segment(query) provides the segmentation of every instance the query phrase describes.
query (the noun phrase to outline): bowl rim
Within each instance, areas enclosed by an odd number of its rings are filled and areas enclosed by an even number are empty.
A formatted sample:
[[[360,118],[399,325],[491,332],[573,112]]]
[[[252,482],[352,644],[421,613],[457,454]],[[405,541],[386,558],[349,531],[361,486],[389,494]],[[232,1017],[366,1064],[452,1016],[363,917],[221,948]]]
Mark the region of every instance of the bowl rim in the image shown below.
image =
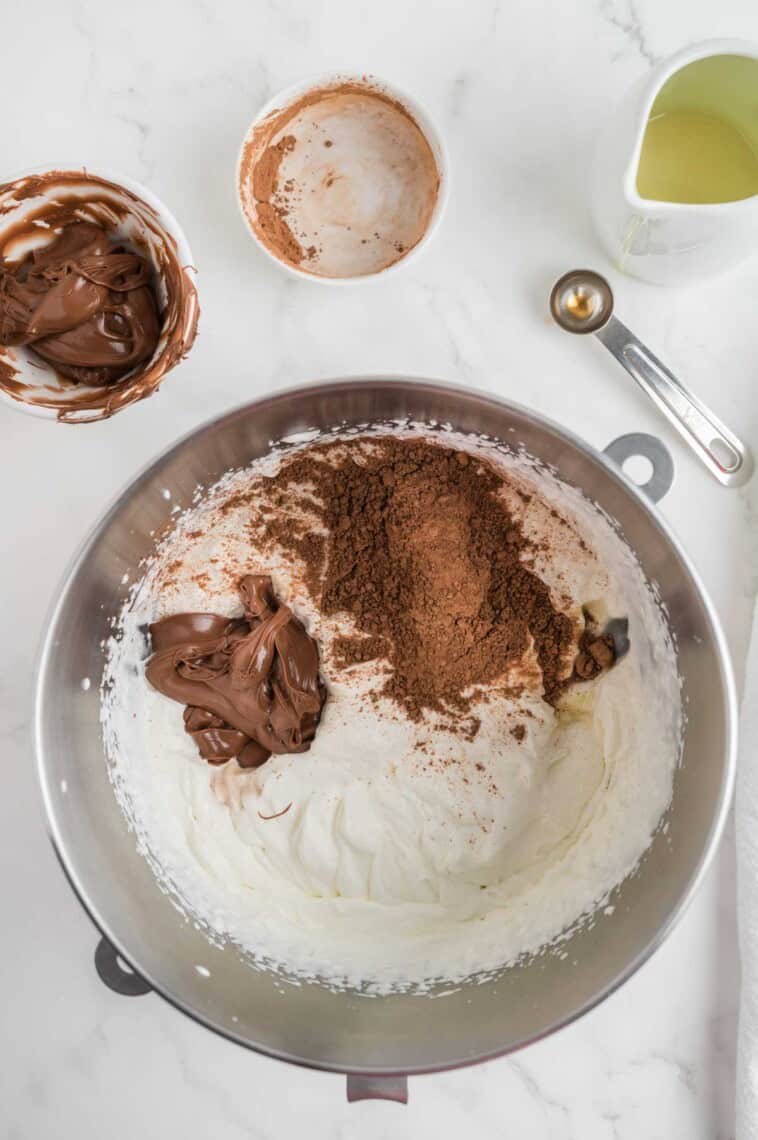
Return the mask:
[[[658,951],[690,905],[711,866],[726,824],[734,792],[737,761],[738,715],[737,690],[730,653],[718,614],[692,561],[654,503],[605,454],[542,413],[482,389],[430,378],[379,374],[326,378],[286,387],[252,401],[245,401],[189,430],[141,468],[113,498],[72,556],[46,615],[43,636],[36,660],[32,730],[38,780],[45,811],[48,834],[66,878],[93,923],[125,962],[173,1007],[216,1034],[262,1055],[317,1071],[380,1077],[410,1076],[449,1071],[504,1057],[564,1029],[601,1004],[635,974]],[[49,661],[55,643],[54,628],[73,581],[101,532],[137,489],[158,473],[165,463],[196,436],[265,404],[275,404],[299,394],[328,393],[346,386],[362,388],[421,388],[460,394],[525,416],[566,440],[589,459],[601,465],[619,487],[637,501],[677,554],[697,591],[712,632],[725,699],[725,766],[706,841],[684,892],[653,936],[613,979],[569,1013],[540,1032],[526,1035],[505,1048],[497,1048],[438,1064],[418,1064],[399,1068],[355,1065],[348,1070],[336,1063],[304,1058],[291,1053],[255,1043],[188,1006],[149,971],[141,969],[125,949],[120,935],[99,917],[96,905],[90,900],[58,830],[52,784],[48,777],[44,756],[42,716]]]

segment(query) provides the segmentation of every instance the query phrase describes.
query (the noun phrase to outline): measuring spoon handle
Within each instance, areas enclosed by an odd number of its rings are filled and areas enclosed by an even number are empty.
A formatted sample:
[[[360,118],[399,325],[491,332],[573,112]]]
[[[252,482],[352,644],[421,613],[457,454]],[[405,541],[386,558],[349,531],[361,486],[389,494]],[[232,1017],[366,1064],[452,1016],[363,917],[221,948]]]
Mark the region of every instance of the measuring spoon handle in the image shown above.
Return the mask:
[[[747,482],[753,472],[753,462],[749,449],[695,396],[685,388],[654,354],[615,316],[611,316],[607,323],[595,333],[598,338],[654,402],[688,443],[715,477],[725,486],[737,486]]]

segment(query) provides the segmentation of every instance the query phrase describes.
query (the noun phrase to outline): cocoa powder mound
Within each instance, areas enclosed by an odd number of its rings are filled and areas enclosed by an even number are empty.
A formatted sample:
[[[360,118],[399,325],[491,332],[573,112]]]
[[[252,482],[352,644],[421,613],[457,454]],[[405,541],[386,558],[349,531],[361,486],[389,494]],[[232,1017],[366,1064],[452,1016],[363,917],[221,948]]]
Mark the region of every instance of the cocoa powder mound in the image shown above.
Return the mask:
[[[471,706],[469,689],[495,681],[520,662],[532,638],[541,672],[545,699],[554,704],[571,676],[575,639],[572,621],[553,606],[546,584],[521,561],[530,544],[499,494],[504,476],[480,458],[424,440],[390,438],[319,444],[290,459],[269,482],[274,513],[262,524],[267,537],[306,562],[306,585],[323,614],[349,614],[358,632],[334,643],[339,665],[386,658],[390,668],[383,692],[416,719],[426,710],[463,713]],[[326,533],[323,537],[296,522],[286,508],[304,487],[316,497],[311,505]]]

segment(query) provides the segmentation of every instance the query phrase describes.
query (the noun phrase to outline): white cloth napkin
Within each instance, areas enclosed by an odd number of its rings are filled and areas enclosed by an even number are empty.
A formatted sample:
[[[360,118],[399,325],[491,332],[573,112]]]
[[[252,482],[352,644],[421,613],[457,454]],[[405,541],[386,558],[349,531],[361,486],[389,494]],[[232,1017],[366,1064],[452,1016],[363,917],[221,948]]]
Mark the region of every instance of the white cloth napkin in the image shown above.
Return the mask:
[[[737,1123],[736,1140],[755,1140],[758,1136],[758,607],[756,607],[747,664],[746,684],[742,703],[740,758],[737,781],[736,814],[739,937],[742,973],[738,1043],[737,1078]]]

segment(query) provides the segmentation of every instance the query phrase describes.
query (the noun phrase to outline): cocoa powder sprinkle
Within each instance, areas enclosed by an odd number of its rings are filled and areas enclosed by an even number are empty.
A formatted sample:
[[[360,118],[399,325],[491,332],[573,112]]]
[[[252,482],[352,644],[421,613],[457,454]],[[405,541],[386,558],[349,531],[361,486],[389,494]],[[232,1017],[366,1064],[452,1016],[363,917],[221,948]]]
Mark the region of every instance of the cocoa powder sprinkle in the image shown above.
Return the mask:
[[[372,660],[386,660],[390,668],[382,691],[416,720],[428,709],[461,715],[470,709],[479,688],[499,680],[520,662],[533,640],[547,702],[555,703],[573,672],[574,627],[570,618],[554,608],[547,585],[522,562],[531,545],[501,496],[504,475],[481,458],[425,440],[394,438],[350,441],[313,446],[289,460],[269,482],[273,502],[283,505],[304,485],[315,494],[314,509],[325,535],[313,535],[284,512],[264,522],[264,535],[304,560],[306,586],[324,614],[352,617],[357,633],[335,641],[336,664],[343,667]]]

